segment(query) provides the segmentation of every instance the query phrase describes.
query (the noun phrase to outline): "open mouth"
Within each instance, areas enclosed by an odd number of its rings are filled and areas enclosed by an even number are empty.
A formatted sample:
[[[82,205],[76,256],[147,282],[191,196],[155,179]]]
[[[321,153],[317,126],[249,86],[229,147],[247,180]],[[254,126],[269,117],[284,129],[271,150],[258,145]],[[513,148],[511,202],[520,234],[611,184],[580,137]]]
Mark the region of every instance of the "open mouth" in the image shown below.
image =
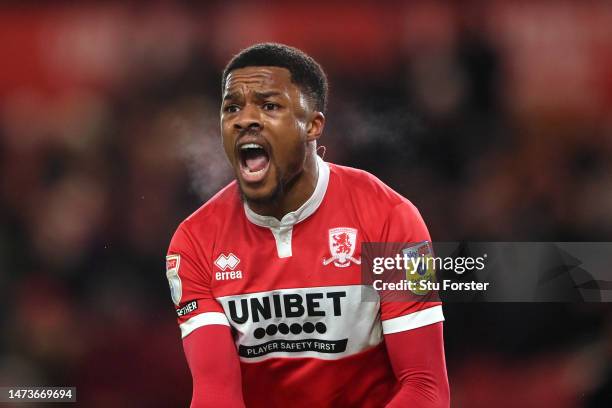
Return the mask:
[[[269,154],[262,145],[255,143],[247,143],[240,146],[238,151],[239,157],[240,172],[244,181],[254,183],[259,182],[263,180],[269,168],[270,162]]]

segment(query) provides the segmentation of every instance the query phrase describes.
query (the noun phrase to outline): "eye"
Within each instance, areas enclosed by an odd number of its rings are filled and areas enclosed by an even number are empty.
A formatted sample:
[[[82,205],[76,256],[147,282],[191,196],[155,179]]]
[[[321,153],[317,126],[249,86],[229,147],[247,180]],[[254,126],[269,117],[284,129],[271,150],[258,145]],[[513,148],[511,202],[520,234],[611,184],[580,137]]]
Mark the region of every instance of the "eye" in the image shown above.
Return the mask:
[[[238,112],[239,108],[237,105],[228,105],[224,107],[223,110],[226,113],[234,113]]]
[[[267,102],[263,104],[263,109],[269,111],[277,110],[280,106],[278,104],[269,102]]]

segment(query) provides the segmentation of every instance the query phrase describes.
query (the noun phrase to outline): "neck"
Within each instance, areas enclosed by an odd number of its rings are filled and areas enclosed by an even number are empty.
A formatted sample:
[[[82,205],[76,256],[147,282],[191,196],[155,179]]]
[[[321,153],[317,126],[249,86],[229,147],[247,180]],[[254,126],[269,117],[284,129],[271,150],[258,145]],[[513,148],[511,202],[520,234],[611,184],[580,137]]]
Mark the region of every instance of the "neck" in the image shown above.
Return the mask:
[[[257,214],[265,216],[272,216],[280,220],[287,214],[298,209],[311,197],[315,190],[318,178],[318,170],[316,154],[316,149],[308,147],[306,154],[305,161],[303,170],[292,180],[286,185],[281,197],[273,202],[269,203],[254,203],[247,201],[249,208]]]

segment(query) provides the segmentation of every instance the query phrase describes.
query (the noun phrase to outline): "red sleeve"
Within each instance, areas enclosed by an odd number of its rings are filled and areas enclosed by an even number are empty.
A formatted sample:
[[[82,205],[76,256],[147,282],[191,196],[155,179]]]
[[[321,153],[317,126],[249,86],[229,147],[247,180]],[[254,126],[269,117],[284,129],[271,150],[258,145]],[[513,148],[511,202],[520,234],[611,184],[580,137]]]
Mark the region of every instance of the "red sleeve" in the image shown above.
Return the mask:
[[[176,231],[171,241],[166,259],[166,275],[169,283],[172,300],[175,306],[182,338],[184,338],[200,327],[208,325],[221,325],[230,326],[222,307],[216,300],[211,291],[211,264],[202,245],[197,245],[193,236],[184,222]]]
[[[438,299],[437,293],[431,291],[426,293],[408,294],[407,300],[399,301],[386,301],[385,297],[381,295],[381,317],[384,335],[414,329],[439,322],[444,320],[441,303]],[[400,203],[393,208],[384,224],[379,242],[392,243],[423,243],[422,247],[431,249],[431,239],[425,223],[416,207],[407,200]],[[427,273],[436,274],[432,267]]]
[[[227,408],[244,407],[241,385],[240,365],[229,327],[219,325],[209,325],[199,329],[183,340],[184,351],[192,374],[193,382],[192,408]]]
[[[181,224],[172,238],[166,259],[166,274],[170,287],[171,296],[178,318],[185,354],[193,379],[192,407],[244,407],[241,386],[240,364],[228,321],[221,306],[214,297],[211,291],[210,263],[202,245],[195,245],[194,238],[185,224]]]
[[[431,325],[408,331],[385,335],[385,343],[393,370],[401,385],[400,389],[387,406],[389,408],[409,407],[422,408],[448,408],[450,404],[450,394],[445,361],[443,339],[443,324],[439,322]]]

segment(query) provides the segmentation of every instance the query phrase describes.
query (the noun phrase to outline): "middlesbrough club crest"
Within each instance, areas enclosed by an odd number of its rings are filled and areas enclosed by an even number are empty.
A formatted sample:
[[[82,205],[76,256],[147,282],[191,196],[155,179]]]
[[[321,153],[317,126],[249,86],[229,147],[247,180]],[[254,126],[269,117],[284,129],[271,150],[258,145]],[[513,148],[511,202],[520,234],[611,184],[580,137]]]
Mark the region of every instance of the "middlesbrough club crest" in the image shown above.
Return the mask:
[[[336,267],[348,267],[353,262],[358,265],[361,264],[361,260],[353,257],[356,248],[357,238],[357,228],[340,227],[338,228],[329,229],[329,246],[331,257],[323,260],[323,265],[327,265],[332,262]]]

